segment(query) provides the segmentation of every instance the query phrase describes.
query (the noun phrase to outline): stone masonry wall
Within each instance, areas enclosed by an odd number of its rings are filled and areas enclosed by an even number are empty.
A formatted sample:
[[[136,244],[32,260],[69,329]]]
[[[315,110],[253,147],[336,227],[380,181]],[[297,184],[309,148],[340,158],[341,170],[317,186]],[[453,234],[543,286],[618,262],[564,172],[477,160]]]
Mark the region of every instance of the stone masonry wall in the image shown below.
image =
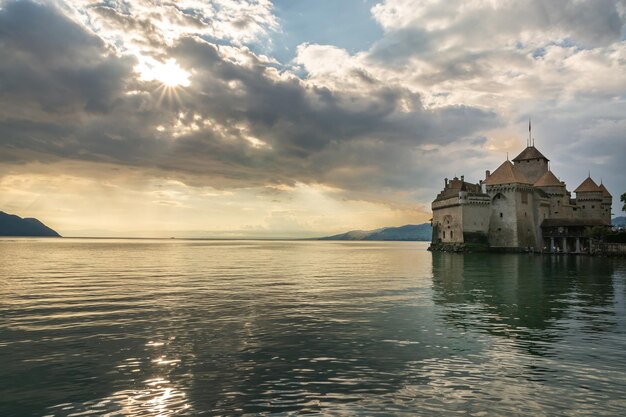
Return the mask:
[[[518,247],[518,236],[516,203],[515,198],[515,193],[511,187],[488,187],[487,191],[492,198],[489,222],[489,243],[491,247],[500,248],[505,248]]]
[[[463,243],[463,214],[462,207],[457,204],[451,206],[440,208],[433,210],[433,242],[439,241],[446,243]]]
[[[519,169],[523,174],[530,182],[534,184],[544,173],[548,171],[548,163],[543,159],[535,159],[533,160],[529,160],[517,161],[514,163],[515,167]]]

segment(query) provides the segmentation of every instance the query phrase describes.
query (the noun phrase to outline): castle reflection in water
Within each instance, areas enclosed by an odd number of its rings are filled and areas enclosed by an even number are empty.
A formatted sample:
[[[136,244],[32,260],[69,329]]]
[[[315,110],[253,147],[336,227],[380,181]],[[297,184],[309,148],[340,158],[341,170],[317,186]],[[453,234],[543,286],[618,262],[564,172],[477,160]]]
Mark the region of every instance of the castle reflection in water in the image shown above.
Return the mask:
[[[449,322],[461,330],[477,325],[480,330],[516,340],[531,353],[544,354],[549,351],[550,344],[563,337],[563,330],[576,318],[578,335],[613,331],[617,323],[616,309],[624,310],[624,293],[623,282],[614,278],[614,260],[605,258],[544,256],[540,257],[511,254],[460,254],[433,252],[433,279],[434,301],[445,308],[444,315]]]

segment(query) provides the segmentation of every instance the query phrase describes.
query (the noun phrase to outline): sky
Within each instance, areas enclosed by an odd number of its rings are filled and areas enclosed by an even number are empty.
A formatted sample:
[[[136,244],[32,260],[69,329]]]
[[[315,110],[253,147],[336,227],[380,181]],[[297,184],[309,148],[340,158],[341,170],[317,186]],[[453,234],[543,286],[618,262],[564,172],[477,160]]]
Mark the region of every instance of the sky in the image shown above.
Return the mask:
[[[443,187],[444,177],[463,176],[474,183],[525,148],[530,117],[537,148],[551,160],[551,170],[573,190],[590,174],[614,195],[613,213],[622,215],[619,197],[626,189],[626,0],[341,0],[221,0],[147,1],[93,0],[0,1],[0,211],[37,218],[66,236],[227,237],[310,237],[346,231],[426,222],[431,218],[430,203]]]

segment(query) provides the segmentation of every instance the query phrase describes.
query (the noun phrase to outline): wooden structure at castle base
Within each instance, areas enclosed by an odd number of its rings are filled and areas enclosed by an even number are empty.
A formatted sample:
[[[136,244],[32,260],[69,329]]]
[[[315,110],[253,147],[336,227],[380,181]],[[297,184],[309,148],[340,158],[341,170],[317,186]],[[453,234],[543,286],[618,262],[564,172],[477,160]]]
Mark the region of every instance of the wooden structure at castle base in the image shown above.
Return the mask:
[[[547,253],[582,254],[587,254],[592,253],[592,244],[590,234],[593,227],[603,227],[610,228],[610,225],[601,219],[563,219],[553,218],[544,220],[541,225],[542,234],[544,243],[542,252]]]

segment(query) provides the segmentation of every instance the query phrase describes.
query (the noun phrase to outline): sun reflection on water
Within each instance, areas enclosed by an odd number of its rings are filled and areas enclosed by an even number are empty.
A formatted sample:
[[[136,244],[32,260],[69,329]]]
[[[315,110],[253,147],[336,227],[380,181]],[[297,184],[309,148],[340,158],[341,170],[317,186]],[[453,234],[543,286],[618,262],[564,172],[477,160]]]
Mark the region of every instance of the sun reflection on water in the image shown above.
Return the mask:
[[[192,407],[185,393],[167,379],[157,377],[143,381],[145,388],[134,390],[128,389],[115,392],[107,397],[83,403],[75,404],[70,403],[62,404],[49,408],[50,415],[88,415],[96,415],[115,416],[119,415],[136,416],[147,416],[162,417],[173,416],[192,412]]]

